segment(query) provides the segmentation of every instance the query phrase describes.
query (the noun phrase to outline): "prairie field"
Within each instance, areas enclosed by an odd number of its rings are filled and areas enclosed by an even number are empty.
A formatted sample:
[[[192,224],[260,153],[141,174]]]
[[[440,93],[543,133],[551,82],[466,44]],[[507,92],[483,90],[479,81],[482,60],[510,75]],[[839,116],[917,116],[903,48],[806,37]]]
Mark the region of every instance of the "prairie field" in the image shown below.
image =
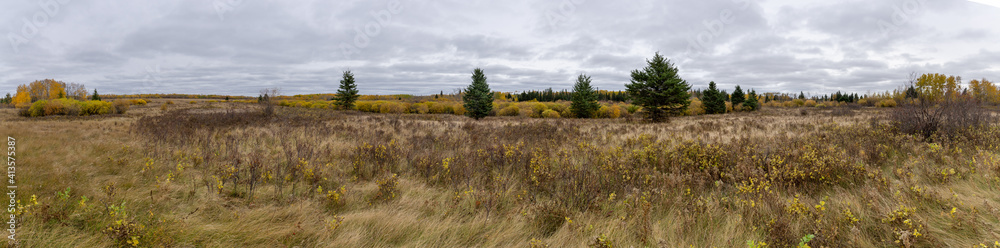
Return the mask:
[[[663,247],[1000,247],[1000,128],[995,124],[949,136],[904,134],[885,120],[888,109],[851,107],[823,108],[765,108],[756,112],[676,117],[665,123],[644,123],[631,118],[599,119],[492,117],[480,120],[449,114],[385,114],[276,106],[272,114],[256,104],[181,100],[169,106],[160,98],[121,114],[79,117],[55,116],[30,118],[17,116],[16,109],[0,109],[4,133],[16,140],[17,158],[19,246],[29,247]]]

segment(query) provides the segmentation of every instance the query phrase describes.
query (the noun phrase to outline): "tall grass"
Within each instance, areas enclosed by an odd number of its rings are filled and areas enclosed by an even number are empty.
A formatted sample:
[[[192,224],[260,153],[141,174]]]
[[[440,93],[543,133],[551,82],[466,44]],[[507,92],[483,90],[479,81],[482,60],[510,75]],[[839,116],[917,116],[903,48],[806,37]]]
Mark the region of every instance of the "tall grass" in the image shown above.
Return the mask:
[[[163,114],[131,119],[90,120],[81,126],[58,121],[41,123],[84,138],[76,149],[59,149],[60,139],[39,141],[46,134],[25,123],[11,124],[26,138],[27,162],[48,167],[27,172],[27,180],[36,180],[37,204],[24,210],[28,246],[66,245],[129,246],[133,238],[142,246],[543,246],[603,246],[730,247],[766,243],[776,248],[797,245],[807,236],[812,247],[929,246],[971,246],[1000,240],[996,206],[1000,206],[1000,131],[994,126],[970,130],[969,138],[932,141],[896,132],[890,122],[868,121],[880,112],[860,108],[852,115],[800,116],[792,110],[767,110],[749,114],[682,117],[669,124],[640,124],[617,120],[583,120],[500,118],[477,121],[447,115],[382,115],[277,107],[273,115],[264,115],[258,105],[231,110],[215,109],[208,106],[180,106]],[[108,128],[132,131],[109,137],[99,136]],[[72,187],[65,198],[53,193]]]

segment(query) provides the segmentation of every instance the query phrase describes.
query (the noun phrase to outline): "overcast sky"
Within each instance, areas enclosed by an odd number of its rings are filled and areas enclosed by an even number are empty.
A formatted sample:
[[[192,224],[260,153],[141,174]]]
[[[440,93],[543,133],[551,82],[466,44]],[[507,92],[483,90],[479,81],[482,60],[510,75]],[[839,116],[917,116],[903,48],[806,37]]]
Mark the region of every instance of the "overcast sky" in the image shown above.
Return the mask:
[[[988,0],[874,0],[826,1],[775,0],[760,1],[720,0],[653,0],[631,1],[563,0],[538,1],[518,0],[496,1],[474,0],[382,0],[280,1],[246,0],[112,1],[82,0],[7,0],[0,4],[0,30],[5,38],[0,46],[0,94],[15,91],[16,85],[47,78],[86,85],[103,93],[178,93],[256,95],[261,88],[280,87],[284,94],[334,93],[343,70],[353,70],[362,94],[432,94],[468,86],[473,68],[485,68],[491,89],[505,91],[552,88],[570,89],[577,74],[588,73],[599,89],[623,90],[632,70],[639,68],[657,51],[673,61],[693,88],[706,88],[710,80],[729,90],[737,84],[763,92],[828,93],[839,90],[861,92],[892,90],[902,85],[910,72],[960,75],[967,81],[976,78],[1000,79],[1000,7]]]

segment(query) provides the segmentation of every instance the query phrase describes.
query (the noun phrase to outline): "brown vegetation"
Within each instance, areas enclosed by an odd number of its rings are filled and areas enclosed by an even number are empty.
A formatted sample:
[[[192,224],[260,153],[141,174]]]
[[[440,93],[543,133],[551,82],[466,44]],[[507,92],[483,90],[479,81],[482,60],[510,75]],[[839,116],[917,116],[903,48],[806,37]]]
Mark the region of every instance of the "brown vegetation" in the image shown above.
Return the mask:
[[[736,247],[764,242],[773,247],[794,246],[803,236],[814,235],[812,247],[970,246],[1000,241],[1000,209],[1000,130],[995,125],[965,130],[964,138],[932,140],[897,132],[901,126],[877,121],[878,109],[814,110],[802,117],[797,110],[769,109],[751,113],[675,118],[670,124],[642,124],[620,119],[575,120],[492,117],[479,121],[452,115],[383,115],[316,109],[277,107],[273,114],[261,114],[265,106],[231,103],[179,105],[161,114],[152,107],[138,107],[132,115],[88,120],[80,124],[54,120],[16,120],[2,124],[22,141],[20,159],[33,168],[23,171],[24,190],[36,196],[22,195],[23,245],[34,247],[71,246],[208,246],[322,246],[345,247],[384,246],[589,246]],[[526,111],[545,117],[561,110],[542,104],[544,108],[506,106],[498,110],[505,115]],[[623,107],[604,110],[607,116],[631,112]],[[78,145],[62,146],[71,140]],[[60,130],[60,136],[46,130]]]

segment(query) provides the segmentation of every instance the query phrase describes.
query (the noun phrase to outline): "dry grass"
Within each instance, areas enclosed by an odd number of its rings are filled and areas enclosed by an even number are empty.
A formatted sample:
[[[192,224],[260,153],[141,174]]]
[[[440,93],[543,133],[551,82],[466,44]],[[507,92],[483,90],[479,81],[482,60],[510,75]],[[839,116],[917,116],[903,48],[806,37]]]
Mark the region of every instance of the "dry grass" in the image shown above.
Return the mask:
[[[174,104],[161,111],[164,101],[134,107],[122,116],[22,118],[9,109],[0,109],[4,130],[19,140],[20,203],[25,206],[19,236],[24,247],[131,246],[132,236],[142,247],[271,247],[275,246],[338,247],[404,246],[411,247],[527,246],[545,244],[555,247],[597,245],[683,247],[739,247],[758,240],[776,247],[794,246],[805,235],[814,234],[813,247],[869,247],[873,246],[966,247],[1000,241],[1000,129],[978,130],[972,138],[936,143],[887,131],[891,128],[869,123],[879,113],[876,109],[826,110],[765,109],[761,112],[676,118],[665,124],[632,123],[627,120],[530,119],[513,117],[492,117],[480,122],[454,115],[383,115],[313,109],[279,108],[275,116],[259,115],[255,105],[231,103]],[[109,233],[107,228],[135,222],[133,234]]]

